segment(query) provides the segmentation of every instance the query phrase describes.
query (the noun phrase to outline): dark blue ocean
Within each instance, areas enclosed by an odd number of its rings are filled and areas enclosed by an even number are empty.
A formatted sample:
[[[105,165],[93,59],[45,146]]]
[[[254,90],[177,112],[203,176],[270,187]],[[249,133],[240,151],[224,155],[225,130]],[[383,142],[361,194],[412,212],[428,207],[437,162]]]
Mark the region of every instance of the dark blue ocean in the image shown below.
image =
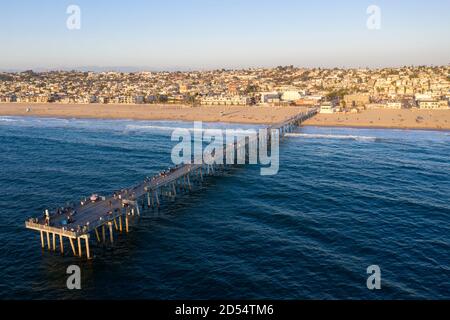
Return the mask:
[[[192,127],[190,123],[134,121],[74,120],[0,117],[0,299],[277,299],[450,299],[450,132],[407,131],[334,128],[302,128],[284,139],[281,146],[280,173],[275,176],[261,176],[259,166],[233,168],[222,176],[210,178],[203,187],[171,204],[164,205],[158,213],[150,211],[133,227],[131,234],[119,236],[114,248],[93,247],[95,260],[86,261],[41,250],[38,233],[26,230],[23,223],[28,217],[40,215],[46,207],[56,207],[94,193],[109,195],[117,189],[130,186],[168,167],[171,162],[170,152],[174,144],[170,138],[173,128]],[[74,292],[66,289],[66,268],[72,264],[80,265],[82,272],[82,290]],[[368,291],[366,268],[371,265],[379,265],[382,273],[382,290]],[[208,124],[210,128],[252,128],[248,126]]]

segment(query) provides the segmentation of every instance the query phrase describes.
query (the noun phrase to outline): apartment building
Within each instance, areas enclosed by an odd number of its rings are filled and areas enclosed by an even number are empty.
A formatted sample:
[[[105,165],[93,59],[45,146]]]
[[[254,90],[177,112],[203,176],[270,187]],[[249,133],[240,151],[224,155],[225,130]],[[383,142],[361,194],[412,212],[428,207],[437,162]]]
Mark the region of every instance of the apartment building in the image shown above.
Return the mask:
[[[420,109],[429,110],[441,110],[450,109],[449,102],[448,100],[422,100],[418,102],[418,104]]]
[[[205,97],[201,98],[200,103],[202,105],[216,105],[243,106],[250,105],[251,101],[252,100],[248,97],[244,96],[207,96],[209,97]]]
[[[326,102],[321,104],[320,111],[321,114],[333,114],[339,111],[339,110],[334,103],[330,102]]]
[[[346,108],[364,107],[368,104],[370,103],[370,96],[365,94],[351,94],[353,95],[348,95],[344,96],[344,100]]]

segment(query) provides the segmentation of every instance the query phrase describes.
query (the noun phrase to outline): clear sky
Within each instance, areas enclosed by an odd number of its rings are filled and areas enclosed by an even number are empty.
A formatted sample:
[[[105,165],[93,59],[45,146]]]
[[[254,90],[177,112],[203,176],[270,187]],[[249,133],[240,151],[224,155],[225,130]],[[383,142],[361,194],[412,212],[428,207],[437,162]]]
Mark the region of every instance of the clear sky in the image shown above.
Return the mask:
[[[0,4],[0,69],[60,68],[90,66],[133,66],[157,69],[191,69],[242,68],[260,66],[294,65],[301,67],[372,67],[410,65],[446,65],[450,63],[450,0],[444,0],[267,0],[25,0],[2,0]],[[66,8],[74,3],[81,8],[81,30],[69,31],[66,26]],[[366,23],[369,16],[366,11],[371,4],[381,7],[381,30],[369,30]]]

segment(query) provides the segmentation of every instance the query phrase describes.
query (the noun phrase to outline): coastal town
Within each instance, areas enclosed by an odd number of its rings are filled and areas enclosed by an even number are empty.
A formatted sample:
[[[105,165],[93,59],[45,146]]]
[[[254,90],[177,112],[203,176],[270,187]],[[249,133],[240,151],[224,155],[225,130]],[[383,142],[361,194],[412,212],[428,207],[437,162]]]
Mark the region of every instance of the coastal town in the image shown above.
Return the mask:
[[[30,71],[9,73],[0,73],[0,103],[52,104],[136,104],[140,105],[149,104],[204,106],[212,105],[235,106],[289,106],[320,107],[321,113],[357,113],[364,110],[379,109],[406,109],[443,110],[450,109],[450,66],[430,67],[412,67],[377,69],[308,69],[290,66],[286,67],[233,70],[170,72],[138,72],[134,73],[61,71],[37,72]]]

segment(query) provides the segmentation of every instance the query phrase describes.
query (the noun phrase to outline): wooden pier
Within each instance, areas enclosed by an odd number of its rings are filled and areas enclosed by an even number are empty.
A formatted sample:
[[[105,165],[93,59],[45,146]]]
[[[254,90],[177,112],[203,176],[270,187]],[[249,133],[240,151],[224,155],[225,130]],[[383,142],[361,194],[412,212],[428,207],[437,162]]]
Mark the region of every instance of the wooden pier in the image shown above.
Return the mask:
[[[125,189],[115,193],[109,197],[97,197],[86,199],[69,208],[60,208],[39,218],[32,218],[25,222],[26,228],[40,233],[40,240],[42,249],[46,249],[63,254],[70,251],[76,257],[91,259],[93,255],[90,246],[91,238],[95,238],[96,242],[103,244],[114,244],[116,233],[129,233],[133,218],[140,217],[146,208],[159,208],[164,200],[175,200],[178,195],[190,192],[196,184],[202,183],[206,176],[212,175],[225,167],[225,165],[191,164],[186,164],[172,169],[170,171],[152,178],[147,178],[141,183],[131,188]],[[317,114],[317,109],[314,108],[300,114],[278,125],[269,127],[267,141],[270,141],[271,130],[278,130],[281,137],[292,131],[303,122]],[[247,146],[249,142],[243,145],[234,143],[231,147],[238,152],[247,150]],[[225,150],[230,150],[229,145]]]

